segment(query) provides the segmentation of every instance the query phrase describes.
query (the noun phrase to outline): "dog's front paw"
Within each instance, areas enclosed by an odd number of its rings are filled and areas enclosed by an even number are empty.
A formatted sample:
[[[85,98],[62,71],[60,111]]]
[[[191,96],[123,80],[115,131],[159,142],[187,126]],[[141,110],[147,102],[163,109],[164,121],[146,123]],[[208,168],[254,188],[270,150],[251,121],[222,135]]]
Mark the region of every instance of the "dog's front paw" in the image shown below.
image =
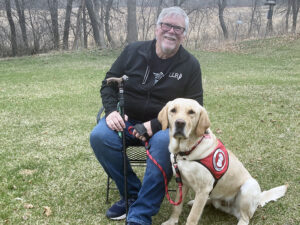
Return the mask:
[[[161,224],[162,225],[176,225],[178,223],[178,219],[172,218],[168,218],[170,219]]]

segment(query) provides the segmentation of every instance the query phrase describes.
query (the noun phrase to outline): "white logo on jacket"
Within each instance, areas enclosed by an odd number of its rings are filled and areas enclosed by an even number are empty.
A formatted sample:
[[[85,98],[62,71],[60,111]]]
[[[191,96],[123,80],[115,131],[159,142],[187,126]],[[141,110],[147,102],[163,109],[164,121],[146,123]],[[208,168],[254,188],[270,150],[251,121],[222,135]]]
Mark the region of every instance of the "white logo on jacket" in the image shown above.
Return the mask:
[[[169,74],[170,79],[171,78],[174,78],[178,80],[180,80],[182,77],[182,73],[177,73],[173,72]]]

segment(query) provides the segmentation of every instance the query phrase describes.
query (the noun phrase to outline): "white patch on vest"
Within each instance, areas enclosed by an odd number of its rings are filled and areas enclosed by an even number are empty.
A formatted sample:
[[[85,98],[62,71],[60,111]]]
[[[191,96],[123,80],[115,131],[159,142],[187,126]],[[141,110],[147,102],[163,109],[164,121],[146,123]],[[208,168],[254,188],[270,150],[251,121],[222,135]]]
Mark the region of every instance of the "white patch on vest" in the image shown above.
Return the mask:
[[[223,170],[226,164],[226,158],[225,154],[222,149],[217,149],[214,154],[213,157],[213,165],[215,170],[218,171],[218,172]]]

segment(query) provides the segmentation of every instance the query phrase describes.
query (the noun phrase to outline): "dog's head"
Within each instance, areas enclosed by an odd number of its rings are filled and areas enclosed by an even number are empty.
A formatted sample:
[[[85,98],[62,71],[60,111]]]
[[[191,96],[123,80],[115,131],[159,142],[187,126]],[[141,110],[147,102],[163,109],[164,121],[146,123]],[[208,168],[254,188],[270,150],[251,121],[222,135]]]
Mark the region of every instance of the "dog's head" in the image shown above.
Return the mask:
[[[196,101],[191,99],[178,98],[174,100],[169,102],[168,102],[164,108],[159,112],[158,119],[162,125],[162,129],[165,130],[168,126],[170,129],[170,135],[177,139],[187,139],[191,134],[195,134],[199,137],[204,135],[205,131],[210,127],[210,121],[207,113],[205,109]]]

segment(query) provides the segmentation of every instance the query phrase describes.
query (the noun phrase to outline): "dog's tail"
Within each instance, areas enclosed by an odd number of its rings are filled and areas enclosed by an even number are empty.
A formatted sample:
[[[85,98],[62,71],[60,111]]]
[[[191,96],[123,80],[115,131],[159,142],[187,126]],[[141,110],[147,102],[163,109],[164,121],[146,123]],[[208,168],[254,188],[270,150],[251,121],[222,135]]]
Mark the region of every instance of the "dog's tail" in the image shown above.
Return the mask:
[[[284,196],[287,190],[288,185],[287,184],[285,185],[279,186],[271,189],[267,191],[263,191],[260,198],[259,205],[262,207],[267,203],[271,201],[275,201],[280,198]]]

